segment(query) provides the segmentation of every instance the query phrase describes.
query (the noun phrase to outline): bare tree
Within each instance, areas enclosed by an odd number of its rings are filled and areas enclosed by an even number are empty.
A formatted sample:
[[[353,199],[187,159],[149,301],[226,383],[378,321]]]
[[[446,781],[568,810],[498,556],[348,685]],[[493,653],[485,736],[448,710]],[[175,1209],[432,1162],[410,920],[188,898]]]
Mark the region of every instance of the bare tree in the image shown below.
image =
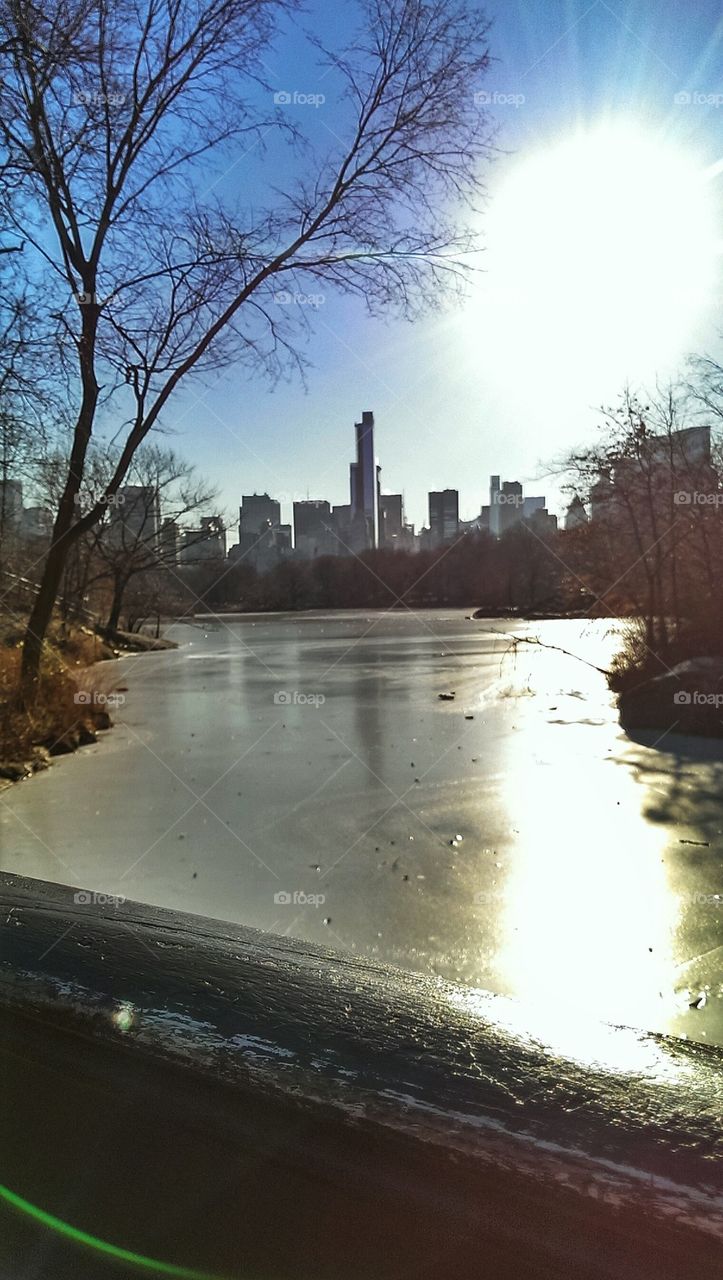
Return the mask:
[[[89,530],[89,559],[93,570],[87,577],[87,587],[106,581],[112,586],[107,623],[108,631],[118,628],[124,597],[130,583],[139,577],[152,584],[151,595],[164,587],[166,596],[170,596],[168,580],[175,576],[178,588],[183,585],[177,573],[178,557],[177,535],[181,533],[180,522],[201,511],[207,511],[217,496],[215,491],[197,476],[193,466],[176,455],[172,450],[146,445],[134,456],[128,475],[132,490],[127,487],[116,495],[116,501],[108,510],[107,517]],[[210,532],[205,529],[185,533],[184,550],[189,551],[207,541]],[[114,461],[109,458],[106,473],[114,471]]]
[[[51,405],[48,382],[43,372],[42,352],[35,334],[37,315],[31,290],[15,269],[15,261],[2,258],[0,262],[0,543],[4,554],[14,531],[14,503],[10,501],[11,486],[28,478],[42,455],[47,437],[46,417]]]
[[[721,625],[717,598],[723,548],[719,510],[722,501],[720,448],[715,438],[711,449],[707,421],[701,415],[702,395],[692,396],[690,386],[672,384],[657,388],[645,401],[626,388],[617,407],[604,410],[600,443],[570,456],[567,464],[574,488],[591,490],[591,522],[568,542],[567,554],[580,577],[597,596],[599,607],[606,601],[642,619],[648,658],[663,671],[668,661],[687,646],[690,636],[700,645],[704,632],[715,633]]]
[[[25,637],[23,667],[26,696],[36,684],[42,647],[70,545],[97,521],[123,482],[132,458],[184,377],[232,359],[274,374],[287,359],[296,360],[294,308],[277,304],[280,288],[288,295],[320,281],[362,295],[371,309],[393,304],[410,314],[466,275],[478,242],[469,228],[458,226],[454,207],[481,192],[480,162],[490,151],[489,133],[473,93],[488,64],[487,21],[469,0],[362,0],[359,35],[341,52],[320,51],[327,64],[325,91],[337,99],[328,148],[318,155],[306,146],[295,183],[264,210],[250,197],[244,210],[210,192],[205,200],[193,192],[192,179],[230,142],[250,149],[266,136],[300,143],[282,105],[272,112],[258,106],[272,97],[261,76],[262,56],[292,0],[50,0],[41,7],[23,0],[0,0],[0,138],[4,144],[8,215],[42,269],[61,358],[75,389],[77,410],[51,546]],[[93,508],[74,519],[89,446],[106,397],[126,423],[116,469]]]

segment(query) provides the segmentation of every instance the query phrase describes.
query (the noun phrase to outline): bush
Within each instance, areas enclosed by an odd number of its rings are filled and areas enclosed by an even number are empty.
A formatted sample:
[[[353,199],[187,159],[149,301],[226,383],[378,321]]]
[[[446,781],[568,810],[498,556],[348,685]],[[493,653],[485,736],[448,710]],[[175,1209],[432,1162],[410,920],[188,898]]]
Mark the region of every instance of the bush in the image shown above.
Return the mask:
[[[47,645],[41,669],[37,697],[32,707],[25,706],[19,693],[22,645],[0,647],[0,761],[20,761],[34,758],[42,746],[51,754],[60,754],[94,739],[97,727],[108,727],[107,711],[93,703],[78,703],[77,698],[80,685],[68,661],[71,651],[79,668],[83,657],[83,666],[95,649],[86,637],[69,641],[64,654],[54,645]]]

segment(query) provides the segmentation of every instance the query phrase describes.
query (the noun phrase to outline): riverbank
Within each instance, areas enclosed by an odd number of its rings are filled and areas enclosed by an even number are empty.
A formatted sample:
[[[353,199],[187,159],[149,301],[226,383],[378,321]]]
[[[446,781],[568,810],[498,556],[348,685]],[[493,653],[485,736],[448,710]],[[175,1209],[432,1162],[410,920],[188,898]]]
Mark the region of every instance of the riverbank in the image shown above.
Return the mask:
[[[102,635],[87,627],[74,625],[56,625],[51,629],[42,667],[37,697],[31,708],[26,706],[19,694],[22,639],[16,620],[6,618],[0,625],[0,790],[48,768],[53,757],[68,754],[98,741],[98,734],[112,728],[110,708],[117,704],[117,691],[106,673],[101,680],[97,674],[97,665],[121,657],[123,653],[142,653],[176,648],[175,642],[159,638],[120,632]]]

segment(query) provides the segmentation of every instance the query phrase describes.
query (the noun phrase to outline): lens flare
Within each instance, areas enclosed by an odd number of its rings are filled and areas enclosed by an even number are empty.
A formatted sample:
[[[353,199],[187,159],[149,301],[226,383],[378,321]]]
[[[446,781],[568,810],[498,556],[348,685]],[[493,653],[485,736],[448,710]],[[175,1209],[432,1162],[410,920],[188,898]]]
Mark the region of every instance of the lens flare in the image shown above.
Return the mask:
[[[0,1199],[33,1220],[73,1243],[87,1247],[111,1258],[124,1261],[134,1266],[145,1269],[157,1275],[175,1277],[179,1280],[221,1280],[220,1277],[182,1266],[157,1260],[112,1244],[81,1230],[50,1214],[18,1195],[0,1183]]]

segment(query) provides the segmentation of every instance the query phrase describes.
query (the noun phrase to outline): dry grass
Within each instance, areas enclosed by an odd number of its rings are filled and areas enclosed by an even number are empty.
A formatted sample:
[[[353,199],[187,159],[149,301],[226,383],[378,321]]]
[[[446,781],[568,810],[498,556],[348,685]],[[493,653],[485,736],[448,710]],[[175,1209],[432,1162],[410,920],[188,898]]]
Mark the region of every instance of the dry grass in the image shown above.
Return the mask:
[[[625,630],[621,649],[613,661],[608,678],[609,687],[617,692],[625,692],[654,677],[664,675],[679,663],[695,658],[708,656],[719,657],[723,654],[723,626],[718,617],[711,612],[711,616],[703,621],[692,620],[680,626],[678,632],[660,652],[649,646],[646,640],[645,626],[641,620],[631,621]]]
[[[665,668],[657,661],[646,643],[644,625],[636,620],[627,625],[622,636],[622,647],[613,659],[608,677],[609,687],[616,692],[621,692],[638,684],[643,680],[661,673]]]
[[[64,749],[69,750],[91,739],[96,729],[108,727],[108,714],[104,707],[98,707],[96,693],[113,680],[106,674],[91,677],[87,667],[113,653],[90,632],[84,629],[66,635],[52,634],[43,659],[37,696],[33,707],[25,707],[19,694],[22,647],[19,643],[0,645],[0,762],[30,760],[41,746],[54,753]],[[78,702],[79,690],[88,694],[88,702]]]
[[[49,631],[49,641],[52,646],[63,658],[68,666],[88,667],[97,662],[115,657],[117,652],[112,648],[94,632],[86,627],[74,627],[68,631],[56,623]]]

